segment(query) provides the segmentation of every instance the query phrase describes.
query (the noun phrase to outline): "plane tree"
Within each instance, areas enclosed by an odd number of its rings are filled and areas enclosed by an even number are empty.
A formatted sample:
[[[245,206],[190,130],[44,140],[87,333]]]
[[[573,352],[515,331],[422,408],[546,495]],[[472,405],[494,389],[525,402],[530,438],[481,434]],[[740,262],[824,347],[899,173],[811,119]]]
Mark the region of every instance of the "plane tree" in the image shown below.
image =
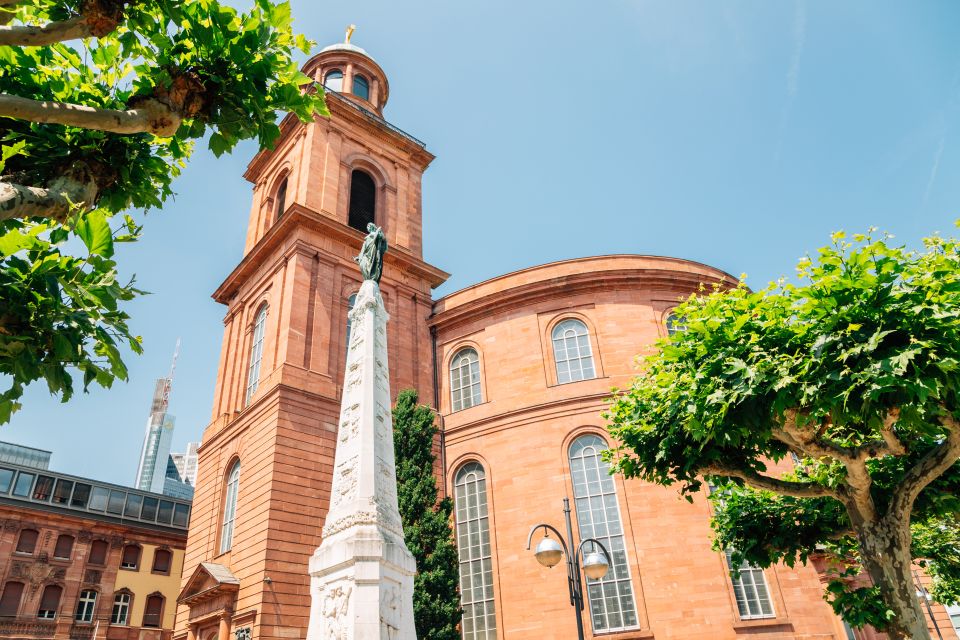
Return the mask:
[[[612,434],[620,443],[610,455],[616,472],[663,485],[677,485],[688,499],[709,484],[713,487],[715,547],[731,551],[733,569],[745,561],[765,568],[776,562],[805,562],[813,555],[825,557],[830,579],[824,596],[852,626],[872,625],[895,638],[929,638],[914,584],[913,567],[919,562],[934,579],[933,595],[946,604],[960,598],[960,284],[960,245],[954,239],[928,237],[919,251],[893,245],[891,238],[836,233],[831,244],[799,263],[796,284],[781,281],[755,293],[743,285],[727,290],[701,291],[674,310],[681,327],[650,356],[629,388],[615,392],[607,416]]]
[[[0,347],[0,425],[10,419],[27,384],[43,378],[51,393],[66,401],[74,391],[73,375],[79,375],[85,388],[95,382],[104,386],[127,376],[121,350],[141,351],[141,340],[131,329],[121,304],[141,293],[131,280],[122,280],[114,256],[114,243],[136,241],[142,226],[125,211],[158,208],[172,195],[172,182],[184,167],[197,141],[204,140],[217,157],[250,138],[266,149],[279,137],[278,116],[289,111],[304,121],[326,113],[322,90],[314,89],[293,59],[296,50],[309,51],[310,41],[293,32],[289,4],[260,0],[244,13],[216,0],[0,0]]]

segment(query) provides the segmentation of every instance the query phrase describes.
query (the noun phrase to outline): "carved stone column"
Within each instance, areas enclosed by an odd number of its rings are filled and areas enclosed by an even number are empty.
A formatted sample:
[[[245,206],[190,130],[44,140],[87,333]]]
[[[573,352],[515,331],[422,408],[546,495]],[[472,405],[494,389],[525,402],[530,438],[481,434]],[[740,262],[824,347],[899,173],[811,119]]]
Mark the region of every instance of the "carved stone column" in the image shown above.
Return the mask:
[[[220,616],[218,634],[218,640],[233,640],[230,635],[231,617],[230,615],[225,613]]]
[[[187,636],[187,640],[198,640],[197,635],[199,625],[197,623],[193,623],[188,625]]]
[[[330,504],[323,530],[323,540],[310,562],[311,588],[311,609],[307,640],[416,640],[413,616],[413,579],[416,569],[414,560],[405,543],[398,509],[387,353],[386,313],[377,283],[367,279],[362,285],[351,313],[351,332],[341,409]]]

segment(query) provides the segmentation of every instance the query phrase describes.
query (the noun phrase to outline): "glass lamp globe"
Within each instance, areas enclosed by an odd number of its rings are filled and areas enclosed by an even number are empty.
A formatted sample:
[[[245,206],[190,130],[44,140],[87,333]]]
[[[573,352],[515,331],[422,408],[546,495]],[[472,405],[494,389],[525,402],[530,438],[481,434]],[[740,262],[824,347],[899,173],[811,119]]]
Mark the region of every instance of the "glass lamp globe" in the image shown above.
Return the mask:
[[[561,545],[555,540],[548,537],[544,537],[537,546],[535,552],[535,556],[538,562],[542,565],[549,568],[558,564],[562,556],[563,552]]]
[[[583,562],[583,569],[587,578],[596,580],[604,577],[608,570],[608,563],[605,554],[595,551],[585,555]]]

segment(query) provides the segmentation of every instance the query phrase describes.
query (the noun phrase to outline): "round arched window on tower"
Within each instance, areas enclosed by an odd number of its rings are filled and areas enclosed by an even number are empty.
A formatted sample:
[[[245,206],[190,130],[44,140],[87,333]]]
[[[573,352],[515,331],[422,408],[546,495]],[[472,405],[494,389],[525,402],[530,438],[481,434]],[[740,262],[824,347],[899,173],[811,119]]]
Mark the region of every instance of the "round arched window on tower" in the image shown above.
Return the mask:
[[[353,94],[365,100],[369,100],[369,82],[363,75],[355,74],[353,80],[353,88],[352,90]]]
[[[328,71],[324,79],[324,85],[327,89],[338,92],[342,92],[343,76],[342,70],[336,69]]]

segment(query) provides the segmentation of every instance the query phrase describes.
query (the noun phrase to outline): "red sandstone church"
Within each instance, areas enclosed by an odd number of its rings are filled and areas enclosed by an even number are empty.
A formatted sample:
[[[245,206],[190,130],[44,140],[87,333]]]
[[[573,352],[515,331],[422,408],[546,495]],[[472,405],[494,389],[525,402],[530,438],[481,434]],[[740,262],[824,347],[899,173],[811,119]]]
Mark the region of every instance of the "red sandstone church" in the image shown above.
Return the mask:
[[[225,327],[211,422],[204,433],[174,638],[192,640],[303,639],[310,609],[307,562],[318,545],[328,504],[349,326],[347,312],[362,281],[354,261],[369,221],[382,226],[390,243],[381,288],[390,317],[388,341],[392,393],[413,386],[439,412],[442,479],[453,499],[460,564],[464,639],[575,639],[577,629],[563,568],[543,569],[525,547],[530,526],[543,521],[562,528],[561,500],[568,495],[575,505],[574,527],[581,537],[598,537],[613,553],[607,577],[589,583],[585,624],[588,637],[615,639],[854,638],[823,600],[823,586],[814,567],[746,568],[732,579],[725,556],[711,548],[708,502],[685,503],[673,490],[608,475],[599,454],[610,443],[600,416],[611,387],[627,385],[636,355],[670,331],[670,307],[703,284],[733,285],[735,279],[718,269],[679,259],[629,255],[595,257],[542,265],[489,280],[433,301],[430,292],[449,276],[422,259],[421,179],[433,158],[420,141],[382,119],[390,87],[382,69],[365,51],[349,43],[324,48],[303,70],[327,86],[331,116],[305,125],[288,116],[274,150],[256,155],[245,174],[254,190],[244,257],[213,295],[226,306]],[[941,607],[940,630],[954,634]]]

